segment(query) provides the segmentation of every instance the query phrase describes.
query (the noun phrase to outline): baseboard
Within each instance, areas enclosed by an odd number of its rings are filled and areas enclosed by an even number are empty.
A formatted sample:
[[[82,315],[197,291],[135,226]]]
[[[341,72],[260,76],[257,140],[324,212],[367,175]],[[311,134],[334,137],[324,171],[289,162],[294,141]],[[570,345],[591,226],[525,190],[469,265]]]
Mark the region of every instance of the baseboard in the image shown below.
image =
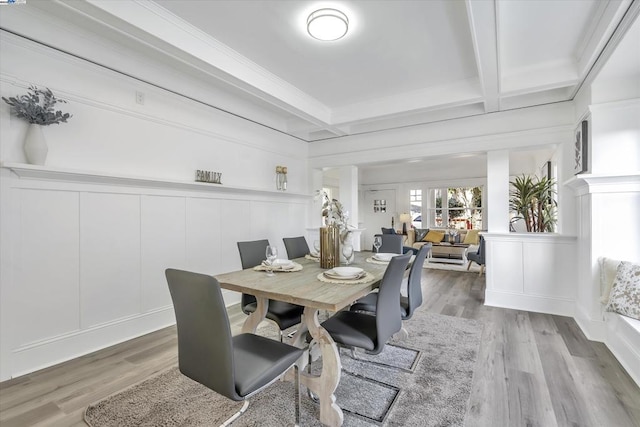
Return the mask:
[[[0,377],[0,381],[4,381],[64,362],[116,344],[120,343],[175,324],[175,319],[172,305],[155,311],[122,319],[88,329],[50,338],[44,341],[23,346],[13,350],[8,360],[2,360],[2,373]]]
[[[604,342],[606,335],[606,325],[604,320],[594,320],[590,318],[588,314],[584,311],[583,307],[578,304],[577,303],[575,320],[578,325],[586,337],[588,339],[592,341]]]
[[[575,301],[571,299],[555,298],[497,291],[487,289],[485,292],[485,305],[520,310],[558,315],[574,317],[575,311]]]
[[[623,316],[613,313],[606,313],[606,331],[605,344],[635,382],[640,387],[640,321],[627,318]]]

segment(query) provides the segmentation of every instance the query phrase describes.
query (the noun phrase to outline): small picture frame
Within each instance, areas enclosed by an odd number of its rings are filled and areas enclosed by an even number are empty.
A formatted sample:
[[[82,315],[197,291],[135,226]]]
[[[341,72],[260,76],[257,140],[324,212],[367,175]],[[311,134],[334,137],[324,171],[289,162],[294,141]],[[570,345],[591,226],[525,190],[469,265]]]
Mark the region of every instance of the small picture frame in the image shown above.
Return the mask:
[[[583,120],[580,125],[576,130],[575,134],[574,149],[575,158],[574,165],[574,174],[580,174],[588,171],[588,152],[589,146],[588,142],[589,132],[588,120]]]

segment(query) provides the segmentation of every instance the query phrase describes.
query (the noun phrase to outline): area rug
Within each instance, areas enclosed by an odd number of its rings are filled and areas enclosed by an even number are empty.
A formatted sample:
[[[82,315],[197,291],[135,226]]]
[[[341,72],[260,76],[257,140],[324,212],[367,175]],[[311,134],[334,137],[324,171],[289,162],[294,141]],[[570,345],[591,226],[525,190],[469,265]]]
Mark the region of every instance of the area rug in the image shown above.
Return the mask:
[[[336,402],[345,409],[344,426],[371,426],[380,425],[375,419],[384,419],[384,426],[416,425],[425,426],[462,426],[467,406],[483,326],[475,321],[418,311],[404,324],[410,336],[406,339],[393,341],[399,346],[418,350],[422,353],[413,372],[373,364],[365,360],[352,360],[345,352],[341,352],[343,374],[336,395]],[[240,408],[242,403],[229,400],[185,377],[174,367],[97,403],[88,407],[85,414],[85,421],[92,427],[163,426],[217,426]],[[273,426],[294,425],[294,392],[292,382],[277,382],[251,399],[247,411],[232,426]],[[302,386],[301,423],[306,426],[319,426],[319,407],[306,396],[306,390]],[[394,388],[401,391],[394,394]]]
[[[467,271],[467,263],[463,264],[446,263],[438,262],[431,262],[427,259],[423,265],[423,268],[428,269],[446,270],[450,271],[469,272],[478,274],[480,271],[480,266],[474,263],[472,263],[471,267]]]

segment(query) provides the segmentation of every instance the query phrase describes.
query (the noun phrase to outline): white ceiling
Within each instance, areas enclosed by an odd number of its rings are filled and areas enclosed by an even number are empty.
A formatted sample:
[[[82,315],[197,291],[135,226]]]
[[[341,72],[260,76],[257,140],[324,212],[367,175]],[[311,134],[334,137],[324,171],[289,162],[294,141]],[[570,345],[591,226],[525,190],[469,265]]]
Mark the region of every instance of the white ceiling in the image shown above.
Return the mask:
[[[637,13],[638,0],[502,0],[289,1],[285,0],[167,0],[145,1],[67,0],[40,2],[28,1],[29,14],[38,12],[83,29],[114,47],[90,48],[76,41],[78,32],[60,24],[57,36],[21,25],[9,15],[19,8],[5,8],[1,27],[110,67],[140,79],[190,97],[306,141],[317,141],[349,135],[571,100],[593,68],[626,13]],[[321,42],[307,35],[305,25],[308,14],[321,7],[338,7],[350,17],[350,31],[344,38],[334,42]],[[160,62],[170,75],[189,76],[189,80],[161,78],[141,65]]]

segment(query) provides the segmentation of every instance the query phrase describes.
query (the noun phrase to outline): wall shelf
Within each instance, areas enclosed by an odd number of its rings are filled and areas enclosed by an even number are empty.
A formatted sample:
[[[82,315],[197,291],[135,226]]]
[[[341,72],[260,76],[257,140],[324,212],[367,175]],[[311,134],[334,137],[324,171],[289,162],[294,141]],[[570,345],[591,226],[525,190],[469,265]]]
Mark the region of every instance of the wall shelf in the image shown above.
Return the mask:
[[[102,172],[94,172],[33,165],[18,163],[2,163],[0,167],[10,170],[21,179],[51,180],[75,183],[129,186],[190,191],[247,194],[293,198],[302,198],[311,199],[312,195],[292,192],[261,189],[197,182],[171,180],[149,177],[119,175]]]

